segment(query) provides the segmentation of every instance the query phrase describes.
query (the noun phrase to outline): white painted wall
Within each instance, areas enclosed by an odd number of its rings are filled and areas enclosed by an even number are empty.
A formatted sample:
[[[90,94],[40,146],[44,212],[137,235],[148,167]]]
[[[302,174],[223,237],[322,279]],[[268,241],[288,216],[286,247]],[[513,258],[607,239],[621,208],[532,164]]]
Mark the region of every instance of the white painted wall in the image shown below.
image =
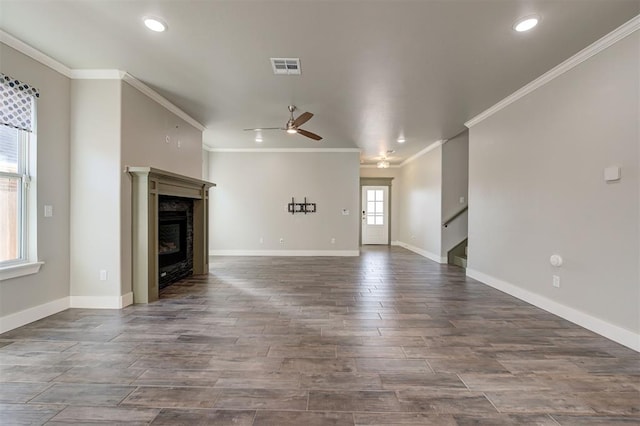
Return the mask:
[[[400,187],[399,223],[398,240],[400,244],[438,262],[442,261],[441,254],[442,184],[442,146],[439,145],[402,167],[401,174],[402,183]]]
[[[322,254],[336,253],[353,255],[358,253],[359,217],[359,152],[209,152],[209,180],[219,185],[210,191],[210,249],[215,254],[255,253],[290,254],[304,252]],[[292,215],[285,210],[293,196],[296,202],[302,202],[306,195],[308,202],[317,203],[317,213]],[[348,209],[351,213],[347,216],[342,215],[342,209]],[[279,242],[279,238],[284,238],[284,245]],[[331,238],[335,238],[335,244],[331,244]]]
[[[37,193],[37,234],[38,256],[45,263],[38,274],[25,276],[0,282],[0,318],[22,311],[69,297],[69,253],[70,249],[69,234],[70,166],[69,162],[70,80],[66,77],[0,42],[0,69],[3,73],[29,83],[40,90],[40,97],[37,102],[37,173],[36,177]],[[54,217],[44,218],[42,213],[44,204],[53,205]]]
[[[122,242],[120,252],[122,269],[121,274],[120,294],[124,295],[132,291],[132,237],[131,176],[124,172],[126,166],[148,166],[200,179],[202,175],[202,132],[124,81],[120,81],[122,94],[121,101],[121,157],[118,167],[121,174],[120,203],[120,237]]]
[[[639,215],[639,118],[640,34],[636,32],[472,127],[470,131],[469,244],[469,274],[494,285],[503,285],[511,291],[591,326],[622,335],[634,336],[637,348],[640,330]],[[603,182],[603,168],[613,165],[622,166],[622,180],[614,183]],[[549,265],[549,257],[556,253],[564,257],[565,265],[558,269]],[[551,287],[554,273],[561,277],[561,288]]]
[[[393,242],[398,240],[398,235],[400,211],[400,194],[402,182],[402,168],[393,168],[381,169],[377,168],[361,167],[360,170],[360,177],[378,177],[393,178],[391,189],[391,241]]]
[[[448,140],[442,147],[442,221],[449,219],[467,205],[468,197],[468,169],[469,147],[469,133],[466,131]],[[441,227],[441,256],[446,257],[449,251],[468,236],[468,212],[465,212],[452,221],[446,228]],[[460,197],[464,197],[464,202],[460,203]]]
[[[121,256],[120,217],[120,188],[122,175],[120,167],[120,126],[121,84],[119,80],[73,80],[71,86],[71,234],[71,297],[120,297]],[[100,270],[107,270],[107,280],[100,281]]]

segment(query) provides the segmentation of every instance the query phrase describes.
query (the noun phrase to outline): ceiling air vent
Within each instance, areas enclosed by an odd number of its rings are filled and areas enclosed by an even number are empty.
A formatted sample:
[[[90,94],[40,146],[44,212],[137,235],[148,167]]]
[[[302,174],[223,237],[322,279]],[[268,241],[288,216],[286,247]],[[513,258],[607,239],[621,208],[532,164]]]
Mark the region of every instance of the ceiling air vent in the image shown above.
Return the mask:
[[[300,59],[298,58],[270,58],[274,74],[279,75],[301,75]]]

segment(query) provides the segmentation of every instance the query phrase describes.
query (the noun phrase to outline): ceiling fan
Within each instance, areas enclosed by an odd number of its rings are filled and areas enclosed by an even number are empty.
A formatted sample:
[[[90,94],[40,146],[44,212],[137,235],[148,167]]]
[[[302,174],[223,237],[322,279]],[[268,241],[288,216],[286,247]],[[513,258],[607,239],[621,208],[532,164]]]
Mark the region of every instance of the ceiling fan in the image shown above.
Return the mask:
[[[246,131],[278,130],[284,130],[290,134],[299,134],[312,139],[318,141],[322,139],[322,137],[314,133],[305,130],[298,127],[305,123],[312,118],[314,114],[309,112],[305,112],[300,115],[296,118],[294,118],[294,111],[297,109],[295,105],[289,105],[288,109],[290,113],[290,118],[284,127],[260,128],[255,128],[243,129]]]

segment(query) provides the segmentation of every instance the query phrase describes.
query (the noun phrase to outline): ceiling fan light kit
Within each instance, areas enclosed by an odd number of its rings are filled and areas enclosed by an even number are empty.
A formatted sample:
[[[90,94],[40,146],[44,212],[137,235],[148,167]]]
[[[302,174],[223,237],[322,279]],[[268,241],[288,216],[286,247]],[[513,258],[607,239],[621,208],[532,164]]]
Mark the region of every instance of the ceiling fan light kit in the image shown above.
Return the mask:
[[[309,112],[304,112],[296,118],[294,116],[294,111],[298,108],[294,105],[289,105],[288,109],[290,113],[290,117],[284,128],[277,127],[267,128],[255,128],[243,129],[246,131],[254,131],[259,132],[265,130],[285,130],[289,134],[299,134],[314,140],[318,141],[322,140],[322,137],[316,134],[300,128],[300,126],[310,120],[315,115]]]

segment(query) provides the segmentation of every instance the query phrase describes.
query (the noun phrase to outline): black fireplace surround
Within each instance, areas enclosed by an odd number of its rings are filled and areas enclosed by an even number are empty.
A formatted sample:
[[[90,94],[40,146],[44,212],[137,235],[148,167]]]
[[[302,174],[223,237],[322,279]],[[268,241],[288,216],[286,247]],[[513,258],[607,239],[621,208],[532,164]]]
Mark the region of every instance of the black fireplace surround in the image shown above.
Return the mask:
[[[161,289],[176,281],[193,274],[193,199],[167,196],[160,196],[158,208],[158,256],[159,278],[159,288]]]

